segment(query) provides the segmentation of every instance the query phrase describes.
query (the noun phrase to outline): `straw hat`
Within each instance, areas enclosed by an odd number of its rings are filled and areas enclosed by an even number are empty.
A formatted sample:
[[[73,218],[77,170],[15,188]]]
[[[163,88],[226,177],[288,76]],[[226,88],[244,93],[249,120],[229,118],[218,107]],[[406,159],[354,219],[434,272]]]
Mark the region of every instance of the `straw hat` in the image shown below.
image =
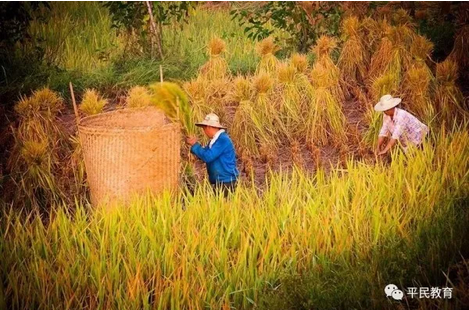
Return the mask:
[[[401,101],[401,98],[394,98],[390,95],[388,94],[381,97],[379,102],[374,106],[375,111],[380,111],[378,112],[386,111],[393,108],[398,105]]]
[[[201,122],[194,124],[197,126],[210,126],[212,127],[225,129],[228,128],[220,124],[219,118],[216,114],[212,113],[206,115],[205,119]]]

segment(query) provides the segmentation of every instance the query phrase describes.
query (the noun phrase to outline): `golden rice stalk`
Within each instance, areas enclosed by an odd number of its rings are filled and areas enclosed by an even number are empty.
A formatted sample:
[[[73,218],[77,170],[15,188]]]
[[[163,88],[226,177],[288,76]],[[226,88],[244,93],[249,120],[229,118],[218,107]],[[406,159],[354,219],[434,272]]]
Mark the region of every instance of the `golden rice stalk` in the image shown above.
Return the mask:
[[[225,52],[226,46],[225,42],[219,38],[217,37],[213,38],[212,38],[208,45],[208,51],[210,56],[217,56]]]
[[[30,140],[28,141],[24,141],[23,145],[21,149],[21,155],[23,159],[28,167],[34,166],[39,167],[46,167],[47,165],[48,152],[47,149],[48,145],[47,140],[38,141]]]
[[[256,157],[260,156],[257,144],[259,137],[263,132],[262,124],[257,116],[257,112],[254,108],[253,102],[249,101],[241,101],[236,111],[230,132],[235,144],[244,150],[248,151],[252,156]],[[266,136],[264,141],[268,140]]]
[[[429,59],[433,49],[433,43],[425,37],[420,35],[416,35],[413,39],[410,49],[410,52],[413,58],[418,61],[422,61],[424,62],[428,59]]]
[[[127,107],[133,108],[138,107],[143,107],[150,106],[151,104],[151,96],[147,88],[142,86],[135,86],[130,89],[126,98],[126,103]]]
[[[260,143],[259,152],[261,161],[265,163],[269,166],[271,166],[276,162],[278,158],[276,154],[276,150],[273,145],[268,143],[268,141],[264,141]]]
[[[323,35],[316,40],[316,44],[312,49],[313,53],[319,58],[325,57],[329,57],[333,50],[337,48],[337,40],[333,37]]]
[[[387,27],[386,32],[386,36],[391,42],[394,48],[399,48],[403,49],[407,51],[409,50],[413,40],[415,33],[413,29],[406,25],[401,25],[399,26],[395,26]]]
[[[468,74],[469,60],[469,25],[465,25],[458,31],[455,40],[452,50],[449,57],[458,64],[459,69],[461,74],[464,73]]]
[[[278,72],[277,76],[280,83],[293,83],[295,79],[295,77],[296,69],[292,66],[290,66],[284,63],[280,63],[278,67]]]
[[[342,33],[347,37],[345,38],[357,37],[359,36],[360,24],[359,19],[355,16],[351,16],[344,19],[341,26]]]
[[[305,74],[307,72],[308,68],[308,60],[306,55],[304,54],[295,53],[291,56],[290,60],[290,64],[295,68],[297,73],[301,73]]]
[[[98,90],[92,89],[86,89],[81,103],[79,107],[81,111],[85,113],[87,115],[93,115],[98,114],[103,112],[104,107],[107,103],[107,100],[101,97],[97,91]]]
[[[337,145],[345,141],[345,117],[341,109],[341,105],[327,88],[323,87],[315,89],[315,94],[309,111],[307,111],[306,123],[307,129],[306,137],[309,144],[313,143],[320,146],[331,144]]]
[[[164,112],[168,118],[175,122],[179,122],[188,135],[192,135],[196,133],[196,129],[194,121],[193,112],[189,104],[188,98],[186,94],[179,85],[169,82],[162,82],[164,83],[157,82],[149,86],[152,92],[152,104],[153,104]]]
[[[230,96],[231,100],[237,103],[238,104],[242,101],[249,101],[253,99],[253,90],[250,83],[249,79],[243,76],[237,76],[234,80],[233,82],[234,86],[232,89]]]
[[[436,91],[435,98],[440,115],[443,120],[449,122],[459,119],[463,117],[468,117],[468,113],[461,107],[464,101],[464,97],[460,89],[456,84],[456,81],[458,77],[458,66],[452,59],[448,59],[439,64],[438,62],[436,69]]]
[[[374,18],[366,17],[361,21],[360,26],[360,37],[363,45],[366,46],[370,56],[373,54],[378,44],[383,37],[384,33],[381,26]]]
[[[293,66],[285,64],[281,64],[278,69],[278,78],[280,83],[279,87],[279,107],[278,111],[280,115],[281,122],[285,127],[289,135],[294,135],[296,134],[301,135],[303,121],[301,112],[306,105],[306,102],[309,98],[302,93],[301,85],[295,83],[296,79],[295,69]]]
[[[432,79],[431,73],[426,66],[425,64],[423,65],[416,65],[414,66],[406,72],[403,82],[403,102],[408,110],[420,118],[423,118],[430,121],[434,114],[434,109],[430,97],[430,83]]]
[[[382,125],[383,119],[382,113],[378,113],[374,110],[372,106],[370,106],[367,110],[365,116],[365,121],[368,126],[367,130],[365,132],[363,140],[374,149],[376,148],[376,144],[380,130]]]
[[[270,75],[266,73],[262,73],[254,77],[253,82],[254,89],[257,95],[258,94],[265,94],[267,93],[272,89],[274,82]]]
[[[275,57],[275,53],[279,50],[279,47],[274,43],[274,39],[272,37],[268,37],[257,44],[257,51],[261,58],[256,70],[256,74],[265,73],[269,73],[273,74],[276,71],[279,60]]]
[[[216,79],[207,81],[205,85],[206,89],[205,88],[206,93],[205,100],[208,105],[214,108],[224,107],[230,103],[230,95],[233,89],[233,84],[230,79],[225,78],[223,79]]]
[[[366,69],[367,65],[366,60],[366,54],[365,49],[362,44],[358,37],[354,36],[348,39],[344,44],[338,61],[338,67],[340,68],[342,75],[342,80],[346,82],[349,85],[353,85],[357,83],[361,83],[366,75]]]
[[[329,57],[324,57],[315,63],[311,72],[311,76],[313,88],[313,93],[316,88],[323,87],[329,89],[332,95],[340,102],[344,100],[344,95],[342,89],[340,85],[340,72],[339,68],[335,65]]]
[[[210,42],[208,46],[208,50],[210,57],[208,61],[200,68],[200,73],[202,77],[208,79],[208,80],[223,79],[227,78],[231,74],[226,59],[220,55],[225,51],[225,42],[218,38],[213,38]]]
[[[374,101],[378,101],[383,95],[390,94],[396,96],[399,92],[399,77],[390,73],[386,73],[372,81],[371,92]]]
[[[47,88],[42,88],[42,89],[34,91],[30,97],[21,97],[20,101],[15,105],[15,110],[20,116],[25,118],[32,117],[37,117],[38,113],[46,118],[53,118],[57,116],[57,115],[63,107],[63,101],[61,97],[55,92]]]
[[[401,8],[399,8],[399,9],[395,11],[392,18],[395,25],[403,25],[414,26],[412,20],[412,18],[405,9]]]
[[[183,88],[187,93],[188,94],[191,101],[192,102],[205,102],[206,92],[206,80],[200,78],[189,81],[183,84]]]
[[[295,139],[291,141],[290,145],[290,149],[292,158],[292,162],[296,165],[300,167],[304,166],[304,160],[302,155],[301,144],[298,140]]]

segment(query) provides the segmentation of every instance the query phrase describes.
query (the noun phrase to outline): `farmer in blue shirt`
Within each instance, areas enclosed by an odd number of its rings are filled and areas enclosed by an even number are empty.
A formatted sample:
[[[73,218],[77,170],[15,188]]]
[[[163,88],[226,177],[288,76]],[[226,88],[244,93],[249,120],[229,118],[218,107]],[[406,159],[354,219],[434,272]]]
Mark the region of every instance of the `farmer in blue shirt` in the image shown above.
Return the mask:
[[[191,152],[206,163],[208,173],[210,182],[215,191],[221,190],[225,197],[231,192],[235,190],[239,173],[236,164],[236,156],[233,144],[229,136],[225,131],[226,127],[221,125],[218,116],[213,113],[209,113],[202,122],[196,124],[197,127],[202,127],[205,134],[211,139],[207,146],[203,147],[197,141],[197,137],[189,137],[185,140],[191,147]]]

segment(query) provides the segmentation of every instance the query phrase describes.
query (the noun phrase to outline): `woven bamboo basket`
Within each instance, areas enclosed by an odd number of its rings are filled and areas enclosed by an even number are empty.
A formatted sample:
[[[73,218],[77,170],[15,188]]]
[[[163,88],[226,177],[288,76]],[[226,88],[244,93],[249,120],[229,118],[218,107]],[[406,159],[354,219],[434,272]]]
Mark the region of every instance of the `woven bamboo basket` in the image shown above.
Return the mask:
[[[127,109],[114,111],[83,118],[78,126],[92,202],[95,206],[108,204],[114,202],[128,202],[133,195],[148,192],[159,193],[165,190],[172,190],[177,188],[180,159],[180,130],[179,125],[168,121],[163,113],[156,108],[148,107],[149,108]]]

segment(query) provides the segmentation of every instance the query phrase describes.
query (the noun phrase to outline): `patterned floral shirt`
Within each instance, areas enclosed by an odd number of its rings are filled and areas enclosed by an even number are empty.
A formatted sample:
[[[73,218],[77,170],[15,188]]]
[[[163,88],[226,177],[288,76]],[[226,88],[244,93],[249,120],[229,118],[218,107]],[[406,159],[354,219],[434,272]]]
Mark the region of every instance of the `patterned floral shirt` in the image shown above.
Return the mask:
[[[379,136],[388,137],[391,133],[391,138],[398,140],[405,147],[409,146],[410,144],[417,145],[421,144],[428,131],[428,127],[424,124],[420,122],[417,118],[408,112],[399,108],[395,108],[395,110],[393,118],[383,113],[383,125],[380,131]]]

